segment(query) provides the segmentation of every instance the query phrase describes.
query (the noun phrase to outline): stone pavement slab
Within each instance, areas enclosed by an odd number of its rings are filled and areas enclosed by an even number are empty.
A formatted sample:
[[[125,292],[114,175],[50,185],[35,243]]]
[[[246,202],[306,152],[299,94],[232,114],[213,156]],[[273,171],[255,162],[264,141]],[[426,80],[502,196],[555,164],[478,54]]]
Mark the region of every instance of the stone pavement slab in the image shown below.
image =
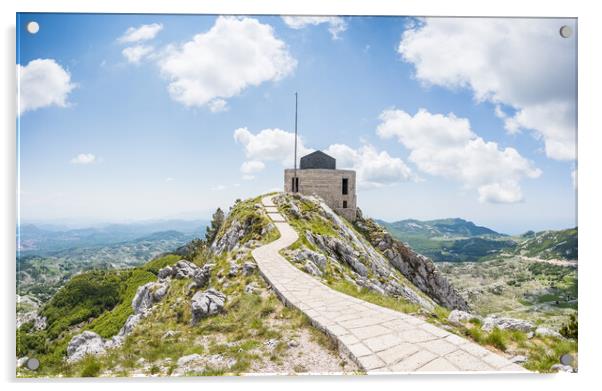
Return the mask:
[[[298,240],[298,235],[279,212],[270,195],[261,199],[268,215],[280,233],[280,238],[252,251],[260,272],[285,304],[298,309],[307,315],[314,326],[327,333],[337,344],[339,348],[368,373],[388,373],[470,371],[503,372],[514,373],[528,371],[505,358],[474,343],[415,317],[372,304],[336,291],[298,269],[279,254],[280,250],[286,248]]]

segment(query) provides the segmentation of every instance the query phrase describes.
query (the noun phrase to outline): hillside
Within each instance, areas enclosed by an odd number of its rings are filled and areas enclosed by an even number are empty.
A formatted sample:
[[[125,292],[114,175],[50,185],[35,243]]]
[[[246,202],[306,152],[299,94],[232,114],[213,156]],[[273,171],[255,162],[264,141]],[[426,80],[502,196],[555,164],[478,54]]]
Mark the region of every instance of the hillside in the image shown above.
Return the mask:
[[[235,202],[223,221],[216,221],[207,241],[196,240],[174,253],[157,257],[142,265],[122,270],[94,270],[75,275],[45,303],[30,303],[23,300],[18,305],[38,307],[37,315],[22,324],[17,333],[18,376],[186,376],[261,373],[361,373],[361,369],[330,336],[321,331],[299,310],[285,306],[262,277],[251,251],[276,240],[280,235],[258,198]],[[316,198],[280,194],[273,197],[278,209],[298,234],[299,240],[281,251],[284,260],[322,284],[347,295],[412,316],[407,318],[429,323],[449,332],[463,336],[487,347],[484,354],[508,355],[532,354],[525,366],[547,372],[562,353],[575,351],[576,343],[569,341],[559,346],[557,337],[526,337],[526,333],[509,330],[481,330],[481,324],[451,321],[451,309],[471,310],[466,301],[431,261],[395,239],[371,219],[360,216],[353,225],[347,222]],[[34,372],[22,367],[28,356],[40,359],[40,368]],[[541,354],[553,348],[553,353]]]
[[[63,250],[70,250],[80,248],[90,248],[105,247],[122,243],[138,240],[146,236],[162,232],[176,231],[190,239],[191,235],[202,235],[208,222],[203,220],[161,220],[126,224],[108,224],[79,228],[72,228],[54,225],[47,225],[23,224],[17,227],[17,249],[21,255],[34,255],[43,256]]]
[[[100,269],[104,270],[130,268],[140,265],[158,255],[172,251],[192,240],[196,236],[201,234],[187,234],[174,230],[151,233],[131,240],[88,247],[79,247],[74,244],[71,248],[53,251],[47,251],[39,255],[34,252],[21,252],[17,257],[17,271],[18,293],[46,302],[71,276],[83,271]],[[120,235],[112,234],[113,238]]]
[[[476,225],[472,222],[459,218],[449,218],[445,219],[440,219],[425,221],[410,219],[389,223],[379,220],[378,223],[386,227],[396,231],[396,233],[410,235],[417,235],[425,237],[456,238],[482,236],[498,237],[505,236],[494,231],[486,227]]]
[[[574,228],[557,231],[544,231],[536,233],[532,233],[525,235],[525,240],[518,244],[515,250],[515,253],[523,256],[548,260],[556,259],[557,260],[572,260],[576,261],[578,258],[578,227]]]
[[[502,250],[511,250],[517,244],[506,235],[498,233],[486,227],[478,226],[472,222],[457,218],[450,218],[426,221],[422,221],[410,219],[391,223],[378,220],[379,224],[386,228],[395,238],[406,243],[415,250],[437,262],[453,262],[474,261]]]

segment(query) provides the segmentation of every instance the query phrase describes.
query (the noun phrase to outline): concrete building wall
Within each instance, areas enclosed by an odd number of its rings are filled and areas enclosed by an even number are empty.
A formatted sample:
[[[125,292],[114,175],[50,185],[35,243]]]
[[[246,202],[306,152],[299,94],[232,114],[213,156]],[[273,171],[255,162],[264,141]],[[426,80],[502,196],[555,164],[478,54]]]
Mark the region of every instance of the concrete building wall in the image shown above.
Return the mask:
[[[357,201],[356,196],[356,172],[351,170],[313,169],[297,169],[297,176],[299,179],[299,193],[306,195],[316,195],[324,199],[327,205],[350,221],[354,221],[356,216]],[[284,177],[284,188],[286,192],[292,192],[292,180],[294,173],[294,169],[286,169]],[[348,191],[346,195],[342,194],[343,186],[343,178],[348,178]],[[344,202],[348,203],[344,209]]]

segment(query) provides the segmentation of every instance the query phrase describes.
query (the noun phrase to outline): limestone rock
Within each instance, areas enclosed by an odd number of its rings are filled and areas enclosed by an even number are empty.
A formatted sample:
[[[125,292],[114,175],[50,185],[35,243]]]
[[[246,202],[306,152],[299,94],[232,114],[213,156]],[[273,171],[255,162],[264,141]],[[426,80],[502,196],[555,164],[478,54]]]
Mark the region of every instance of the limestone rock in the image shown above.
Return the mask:
[[[535,331],[534,330],[535,335],[542,337],[552,337],[561,338],[562,340],[563,336],[561,334],[554,330],[544,327],[537,327]]]
[[[451,311],[448,317],[448,321],[455,324],[460,325],[469,321],[475,318],[480,319],[480,317],[469,313],[465,311],[455,309],[455,310]]]
[[[257,268],[257,266],[255,263],[249,262],[245,262],[243,265],[243,274],[246,276],[248,276],[254,273]]]
[[[192,278],[197,270],[198,270],[198,266],[191,262],[183,259],[176,263],[173,267],[175,274],[175,278],[179,279],[188,278]]]
[[[482,329],[488,332],[492,331],[496,327],[505,330],[514,330],[526,332],[526,333],[530,331],[534,328],[534,325],[530,322],[521,319],[517,319],[504,317],[498,317],[494,315],[486,317],[483,323]]]
[[[230,264],[230,269],[228,273],[228,277],[233,277],[237,276],[239,271],[239,267],[237,263],[233,261],[231,261]]]
[[[200,319],[220,313],[224,307],[226,299],[226,295],[214,289],[209,289],[203,292],[197,292],[192,298],[191,304],[192,318],[192,325],[196,324]]]
[[[29,359],[29,358],[25,356],[25,357],[18,358],[16,362],[16,368],[20,368],[24,366],[26,364]]]
[[[575,371],[572,366],[567,365],[559,364],[555,364],[550,368],[552,371],[559,372],[574,373]]]
[[[104,339],[97,334],[91,331],[84,331],[84,332],[73,337],[67,347],[67,362],[73,362],[77,361],[88,355],[98,356],[105,353],[106,351]]]
[[[522,355],[517,355],[510,358],[510,361],[514,363],[519,364],[525,363],[528,359],[526,356]]]
[[[202,356],[198,354],[192,354],[184,356],[183,356],[178,359],[177,362],[178,367],[180,367],[184,366],[193,361],[198,360],[202,358]]]
[[[315,264],[309,261],[308,261],[304,264],[303,269],[304,271],[312,275],[316,276],[320,276],[323,274],[322,273],[317,267]]]
[[[159,279],[165,279],[171,277],[172,277],[175,275],[175,271],[173,267],[169,266],[167,266],[159,270],[158,275],[157,275]]]
[[[308,260],[310,261],[322,271],[324,271],[326,267],[327,263],[327,258],[322,254],[303,248],[305,249],[296,250],[294,253],[294,260],[298,262],[304,262]]]
[[[139,314],[146,313],[151,308],[153,304],[161,300],[167,293],[169,289],[169,283],[162,281],[160,282],[150,282],[139,287],[132,301],[132,307],[134,314]]]
[[[249,294],[253,294],[259,290],[255,282],[251,282],[245,286],[245,293]]]
[[[195,284],[195,288],[201,288],[205,287],[208,283],[211,276],[211,272],[214,268],[214,264],[208,263],[202,267],[195,270],[192,278]]]

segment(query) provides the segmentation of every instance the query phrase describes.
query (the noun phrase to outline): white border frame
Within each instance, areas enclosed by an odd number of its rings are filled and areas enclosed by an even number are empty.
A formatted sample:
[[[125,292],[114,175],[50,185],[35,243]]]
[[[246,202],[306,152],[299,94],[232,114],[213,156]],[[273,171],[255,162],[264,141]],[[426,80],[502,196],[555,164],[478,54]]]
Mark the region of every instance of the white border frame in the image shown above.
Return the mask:
[[[552,389],[576,389],[595,382],[600,358],[595,349],[600,321],[598,282],[602,275],[598,233],[602,217],[600,213],[601,183],[598,167],[602,167],[600,147],[602,125],[598,114],[600,102],[600,82],[602,25],[595,1],[577,0],[534,2],[522,0],[474,1],[466,0],[288,0],[196,0],[151,0],[126,2],[122,0],[51,0],[3,0],[0,4],[2,24],[3,59],[2,63],[3,91],[0,105],[4,126],[0,153],[2,186],[2,222],[0,230],[4,284],[2,288],[3,298],[1,302],[3,349],[0,359],[5,386],[18,388],[79,389],[83,386],[92,390],[103,390],[107,387],[136,385],[148,389],[163,389],[168,381],[178,387],[217,387],[221,390],[240,387],[280,389],[286,387],[293,390],[311,387],[344,387],[352,390],[375,386],[380,388],[417,387],[447,388],[451,383],[464,389],[507,389],[516,385]],[[519,376],[480,375],[464,376],[455,375],[364,377],[323,377],[275,378],[259,377],[243,379],[237,378],[214,378],[182,379],[177,383],[168,379],[138,379],[87,381],[70,379],[65,381],[50,380],[42,381],[16,380],[14,375],[15,243],[16,168],[15,105],[15,12],[161,13],[262,14],[329,15],[387,15],[567,17],[577,17],[579,32],[579,169],[578,188],[580,242],[580,331],[579,374]]]

